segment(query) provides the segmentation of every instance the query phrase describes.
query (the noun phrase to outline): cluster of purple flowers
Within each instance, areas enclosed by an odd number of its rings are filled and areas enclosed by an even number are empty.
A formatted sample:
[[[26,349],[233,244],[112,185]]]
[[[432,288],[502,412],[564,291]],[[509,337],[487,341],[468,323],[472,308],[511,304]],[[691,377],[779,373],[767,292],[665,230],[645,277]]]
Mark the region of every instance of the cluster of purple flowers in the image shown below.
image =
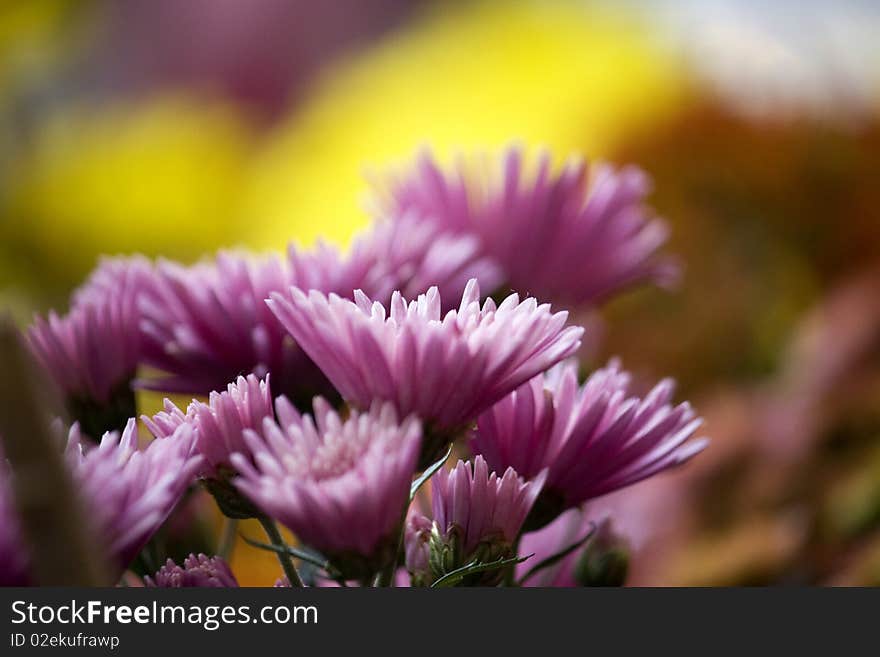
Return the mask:
[[[692,439],[701,422],[687,403],[672,405],[673,384],[666,380],[639,398],[616,360],[579,383],[578,351],[584,329],[570,325],[568,310],[581,311],[638,282],[670,283],[677,268],[660,250],[667,230],[644,203],[648,180],[637,168],[612,169],[573,161],[555,173],[545,153],[530,163],[519,148],[509,148],[496,163],[476,173],[463,165],[446,172],[426,153],[410,174],[393,180],[377,194],[375,222],[343,254],[323,243],[308,251],[290,247],[285,257],[228,252],[191,266],[130,256],[104,260],[73,299],[68,315],[38,318],[26,335],[33,355],[60,391],[73,422],[64,454],[89,512],[88,521],[120,573],[128,568],[192,485],[203,484],[229,518],[259,518],[285,571],[278,585],[412,585],[416,586],[619,583],[625,570],[625,540],[614,535],[608,522],[592,523],[585,503],[684,462],[702,449],[706,441]],[[16,523],[8,464],[0,458],[0,582],[28,582],[28,555]],[[152,586],[238,586],[223,557],[199,554],[177,565],[171,560],[145,582]],[[134,390],[139,388],[198,396],[185,410],[166,399],[164,411],[140,418],[153,437],[144,447],[138,439]],[[297,537],[293,547],[285,544],[274,522],[281,523]]]

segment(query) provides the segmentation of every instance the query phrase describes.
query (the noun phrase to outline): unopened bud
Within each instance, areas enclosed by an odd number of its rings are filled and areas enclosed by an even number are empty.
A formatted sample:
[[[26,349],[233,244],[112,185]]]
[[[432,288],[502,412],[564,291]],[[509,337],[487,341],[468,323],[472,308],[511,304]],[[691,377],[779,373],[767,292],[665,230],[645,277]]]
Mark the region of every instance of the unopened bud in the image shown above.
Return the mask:
[[[599,525],[596,531],[596,535],[590,540],[579,559],[575,571],[576,580],[582,586],[623,586],[628,573],[629,559],[629,548],[626,540],[614,531],[611,520],[606,518]]]

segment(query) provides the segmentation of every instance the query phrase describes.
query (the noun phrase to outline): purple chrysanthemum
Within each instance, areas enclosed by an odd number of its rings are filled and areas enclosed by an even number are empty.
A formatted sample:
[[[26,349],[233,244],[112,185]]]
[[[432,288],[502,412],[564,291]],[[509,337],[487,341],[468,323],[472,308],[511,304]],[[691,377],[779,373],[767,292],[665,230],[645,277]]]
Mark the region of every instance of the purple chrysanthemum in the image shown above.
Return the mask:
[[[482,169],[462,166],[445,173],[428,151],[419,156],[414,174],[393,181],[381,211],[397,217],[409,213],[435,221],[444,231],[477,236],[483,253],[501,266],[510,287],[564,305],[591,305],[624,288],[647,281],[664,284],[674,281],[678,270],[672,261],[657,254],[667,237],[667,227],[643,204],[651,184],[646,174],[632,166],[619,169],[572,160],[558,173],[551,172],[551,155],[543,151],[532,165],[526,162],[522,149],[508,147],[497,161]]]
[[[498,306],[489,298],[481,308],[479,285],[471,279],[462,297],[460,307],[441,318],[441,299],[435,287],[408,304],[397,291],[392,297],[388,317],[384,306],[357,290],[354,302],[314,291],[307,293],[293,287],[287,295],[274,294],[267,303],[305,351],[317,363],[346,400],[358,407],[367,408],[375,399],[392,402],[400,415],[417,414],[426,424],[426,441],[422,462],[423,466],[482,412],[524,382],[575,352],[579,345],[582,328],[566,326],[567,312],[551,313],[549,305],[511,295]]]
[[[261,429],[265,418],[274,417],[269,377],[262,381],[252,374],[229,384],[224,392],[210,392],[208,404],[195,400],[188,406],[186,414],[166,398],[164,404],[165,410],[151,417],[142,416],[142,421],[156,437],[168,437],[184,424],[192,425],[195,436],[195,448],[204,458],[205,467],[201,475],[211,477],[222,477],[224,469],[231,469],[231,454],[238,452],[249,453],[242,434],[245,429]]]
[[[110,432],[105,434],[98,445],[84,445],[78,426],[74,425],[69,432],[67,446],[67,459],[88,511],[88,520],[99,537],[108,557],[121,569],[126,567],[163,523],[181,498],[201,465],[201,458],[194,454],[194,437],[189,426],[181,426],[171,438],[153,440],[146,448],[139,449],[137,423],[132,418],[122,433]]]
[[[495,469],[512,467],[525,477],[532,477],[547,468],[548,474],[541,500],[542,522],[547,522],[563,510],[629,485],[684,462],[702,450],[708,442],[704,439],[690,440],[701,423],[688,403],[671,406],[675,383],[668,379],[661,382],[643,399],[630,395],[630,378],[614,359],[607,367],[594,372],[582,386],[578,387],[576,363],[569,362],[524,384],[480,417],[470,446]]]
[[[411,517],[408,524],[406,553],[408,566],[416,583],[426,583],[428,577],[436,579],[474,561],[487,563],[511,557],[522,526],[541,490],[543,475],[527,483],[509,467],[502,476],[490,472],[486,461],[478,455],[471,464],[461,461],[450,471],[442,469],[432,478],[432,520],[429,539],[426,535],[427,521]],[[499,570],[479,575],[469,583],[493,584],[501,574]],[[427,562],[429,573],[417,570]]]
[[[165,261],[157,263],[154,283],[141,301],[144,362],[164,373],[159,378],[142,381],[144,387],[169,392],[203,394],[222,389],[238,376],[254,373],[261,378],[271,372],[276,389],[300,403],[316,394],[332,395],[332,389],[322,374],[290,337],[263,301],[272,293],[285,290],[292,285],[349,295],[361,281],[354,268],[344,264],[337,253],[328,247],[321,247],[310,253],[301,253],[291,247],[286,262],[273,256],[255,257],[221,251],[214,261],[187,267]]]
[[[11,481],[11,471],[3,453],[0,448],[0,586],[23,586],[28,584],[28,555],[23,543],[20,524],[14,502]]]
[[[88,435],[97,436],[107,430],[121,428],[134,412],[134,396],[130,383],[137,370],[140,354],[138,296],[144,285],[146,274],[141,261],[129,267],[120,259],[105,260],[92,277],[74,296],[74,303],[68,314],[62,317],[51,311],[46,319],[38,317],[28,332],[28,343],[33,353],[51,379],[55,381],[64,396],[67,408],[73,418],[81,423]]]
[[[184,559],[183,567],[178,566],[170,557],[166,562],[152,578],[148,576],[143,579],[146,587],[176,588],[192,587],[205,588],[236,588],[240,586],[225,560],[219,556],[209,557],[204,554],[195,555],[191,554]]]
[[[193,455],[193,442],[190,427],[182,427],[172,439],[154,441],[144,449],[139,449],[137,426],[132,418],[122,432],[106,432],[98,445],[83,438],[78,424],[74,424],[66,435],[66,460],[82,498],[90,530],[95,532],[104,553],[119,574],[130,563],[165,520],[182,496],[200,464],[200,458]],[[10,478],[13,474],[0,454],[0,585],[23,585],[29,581],[27,552],[21,540],[20,529],[11,497]]]
[[[320,397],[314,401],[314,417],[301,415],[284,397],[276,401],[277,423],[270,419],[264,421],[262,436],[253,431],[245,431],[245,441],[253,460],[241,454],[233,455],[232,462],[241,475],[235,481],[240,491],[270,516],[276,518],[294,532],[299,540],[326,555],[346,579],[359,579],[376,572],[395,556],[398,532],[409,497],[410,485],[420,448],[421,429],[418,420],[412,417],[400,422],[392,405],[375,405],[367,412],[353,411],[345,421]]]
[[[103,257],[84,283],[73,293],[73,306],[91,303],[100,303],[109,296],[124,296],[133,306],[137,299],[150,284],[153,271],[152,261],[141,255]]]
[[[106,403],[116,388],[130,380],[137,367],[137,324],[129,322],[128,306],[120,298],[105,305],[87,304],[73,308],[67,316],[60,317],[54,311],[50,312],[47,319],[37,318],[29,333],[29,344],[45,369],[66,395]]]

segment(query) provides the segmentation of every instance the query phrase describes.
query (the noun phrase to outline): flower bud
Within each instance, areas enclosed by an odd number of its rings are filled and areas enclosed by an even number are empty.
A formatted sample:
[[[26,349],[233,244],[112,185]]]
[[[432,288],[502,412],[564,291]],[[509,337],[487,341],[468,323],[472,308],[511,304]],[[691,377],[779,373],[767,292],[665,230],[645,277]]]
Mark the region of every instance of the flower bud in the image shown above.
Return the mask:
[[[614,532],[611,520],[607,518],[602,521],[597,529],[595,537],[590,541],[580,557],[575,572],[576,579],[581,586],[600,586],[611,587],[624,585],[628,573],[629,559],[629,548],[626,540]]]
[[[523,523],[541,489],[543,475],[533,482],[525,482],[510,468],[500,477],[494,472],[490,474],[485,460],[478,456],[472,464],[460,461],[452,471],[440,470],[432,482],[433,521],[428,529],[428,519],[421,517],[409,518],[406,539],[407,567],[411,574],[414,585],[427,585],[469,564],[485,564],[515,556],[514,547]],[[508,571],[501,568],[470,574],[459,583],[464,586],[492,586],[501,582]]]

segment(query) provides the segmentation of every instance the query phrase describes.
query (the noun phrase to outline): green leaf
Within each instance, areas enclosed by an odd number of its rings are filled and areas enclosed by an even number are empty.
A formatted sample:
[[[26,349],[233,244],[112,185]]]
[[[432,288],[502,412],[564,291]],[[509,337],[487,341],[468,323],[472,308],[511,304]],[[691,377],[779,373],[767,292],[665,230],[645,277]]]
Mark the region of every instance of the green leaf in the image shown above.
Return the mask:
[[[527,572],[518,582],[520,586],[540,571],[553,565],[560,561],[579,548],[583,546],[595,535],[597,528],[596,524],[591,521],[589,530],[585,536],[556,554],[546,558],[538,563]]]
[[[449,447],[442,457],[431,465],[411,484],[410,497],[410,502],[414,499],[416,494],[423,484],[433,476],[445,463],[448,459],[452,452],[453,445],[450,443]]]
[[[524,557],[501,558],[492,562],[480,563],[476,560],[444,575],[432,583],[430,587],[434,588],[449,587],[454,586],[466,577],[472,574],[498,569],[508,565],[520,563],[532,557],[534,555],[529,555]]]

